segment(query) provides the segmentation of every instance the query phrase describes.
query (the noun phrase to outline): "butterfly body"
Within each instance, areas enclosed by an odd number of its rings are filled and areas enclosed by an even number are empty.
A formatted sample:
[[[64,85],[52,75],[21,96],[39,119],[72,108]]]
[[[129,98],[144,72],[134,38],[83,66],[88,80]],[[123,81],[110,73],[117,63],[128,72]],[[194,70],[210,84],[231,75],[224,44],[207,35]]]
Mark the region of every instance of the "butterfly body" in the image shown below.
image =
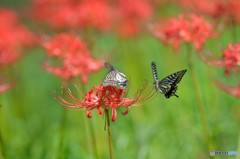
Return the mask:
[[[126,75],[118,70],[119,69],[114,68],[112,65],[107,62],[105,62],[105,66],[109,71],[105,77],[103,83],[104,88],[106,86],[112,85],[110,86],[117,86],[118,83],[121,88],[126,88],[128,81],[126,78]]]
[[[171,98],[169,97],[174,96],[178,97],[179,96],[175,94],[178,88],[177,84],[180,82],[183,76],[186,72],[188,70],[185,70],[179,71],[168,76],[159,82],[156,69],[156,65],[153,61],[152,63],[152,70],[155,82],[154,81],[156,89],[161,93],[164,94],[166,98]]]

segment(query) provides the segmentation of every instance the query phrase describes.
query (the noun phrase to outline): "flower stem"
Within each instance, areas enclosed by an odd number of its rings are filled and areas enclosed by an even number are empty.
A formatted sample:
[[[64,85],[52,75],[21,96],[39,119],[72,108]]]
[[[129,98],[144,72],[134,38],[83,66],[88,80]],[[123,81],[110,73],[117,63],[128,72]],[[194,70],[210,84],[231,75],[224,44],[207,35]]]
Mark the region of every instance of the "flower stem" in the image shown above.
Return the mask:
[[[63,149],[63,144],[65,129],[66,121],[66,117],[67,111],[64,109],[62,110],[61,119],[60,131],[59,140],[58,151],[57,155],[57,159],[61,159],[64,158],[64,154],[62,153],[65,152],[61,149]]]
[[[239,132],[238,143],[237,151],[239,154],[240,150],[240,134]],[[236,159],[239,159],[237,154]]]
[[[238,39],[237,38],[237,28],[235,22],[234,24],[234,19],[231,20],[232,33],[233,37],[233,41],[236,43]]]
[[[200,114],[200,118],[204,133],[207,147],[208,151],[208,155],[211,149],[211,143],[208,130],[206,119],[204,111],[204,107],[203,102],[201,96],[200,90],[197,77],[196,71],[194,67],[192,53],[191,49],[191,45],[189,44],[187,44],[188,63],[189,65],[192,79],[194,88],[197,101],[198,110]],[[211,158],[212,158],[212,156],[208,156]]]
[[[87,124],[89,128],[90,132],[92,145],[94,150],[95,158],[98,159],[99,159],[97,150],[96,139],[94,132],[94,130],[92,122],[91,123],[90,119],[85,119],[87,120]]]
[[[107,117],[107,123],[108,135],[109,145],[110,155],[110,159],[113,159],[113,150],[112,141],[111,132],[110,123],[108,110],[105,109],[106,119]]]
[[[6,147],[1,134],[1,130],[0,132],[0,152],[2,152],[3,158],[8,159],[9,158],[7,152]],[[0,157],[1,157],[1,156],[0,155]]]
[[[86,125],[88,126],[90,133],[91,139],[90,139],[92,143],[93,148],[95,157],[97,159],[99,159],[97,148],[96,136],[95,136],[93,124],[90,120],[91,119],[85,119],[86,121]],[[82,86],[83,92],[86,93],[86,88],[83,84]]]
[[[66,121],[67,111],[64,109],[62,109],[61,120],[60,131],[59,138],[59,142],[57,155],[57,159],[61,159],[64,158],[63,149],[63,144],[65,131]],[[65,93],[63,86],[61,89],[63,97],[65,97],[65,95],[66,91]]]

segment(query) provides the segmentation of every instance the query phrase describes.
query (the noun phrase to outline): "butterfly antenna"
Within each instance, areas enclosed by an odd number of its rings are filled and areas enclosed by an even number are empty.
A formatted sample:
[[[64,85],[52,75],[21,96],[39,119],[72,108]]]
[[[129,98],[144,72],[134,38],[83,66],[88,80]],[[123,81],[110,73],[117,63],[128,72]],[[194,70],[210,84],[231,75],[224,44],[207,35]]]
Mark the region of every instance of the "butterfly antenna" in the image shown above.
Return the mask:
[[[156,63],[154,62],[151,63],[151,64],[153,76],[156,83],[159,81],[157,75]]]
[[[180,97],[174,93],[174,97],[175,95],[178,99]]]
[[[112,70],[115,68],[108,62],[105,62],[104,64],[105,68],[106,68],[111,71]]]

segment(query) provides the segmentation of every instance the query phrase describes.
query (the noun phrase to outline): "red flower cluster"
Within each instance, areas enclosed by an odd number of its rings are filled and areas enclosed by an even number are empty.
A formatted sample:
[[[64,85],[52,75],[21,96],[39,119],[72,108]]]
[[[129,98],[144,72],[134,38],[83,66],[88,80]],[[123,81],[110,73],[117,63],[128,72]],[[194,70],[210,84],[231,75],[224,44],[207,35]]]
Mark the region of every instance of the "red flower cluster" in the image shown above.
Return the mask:
[[[236,44],[237,45],[232,45],[231,43],[228,44],[228,48],[223,51],[223,53],[222,60],[215,60],[217,59],[210,51],[208,57],[203,57],[205,56],[201,55],[200,58],[209,65],[213,65],[224,66],[226,67],[225,72],[226,75],[230,75],[230,70],[236,71],[239,72],[240,60],[240,43]]]
[[[33,4],[33,8],[31,10],[34,16],[38,20],[45,22],[51,26],[55,28],[75,28],[73,29],[80,28],[87,28],[92,27],[102,30],[109,29],[111,25],[111,8],[105,1],[101,0],[85,0],[81,1],[69,0],[32,0]]]
[[[236,87],[226,85],[220,82],[215,80],[215,83],[218,88],[233,96],[237,98],[240,98],[240,85]]]
[[[73,0],[32,0],[33,4],[31,11],[36,19],[44,22],[55,28],[65,28],[78,29],[95,28],[101,30],[108,30],[112,28],[117,28],[117,32],[122,35],[127,36],[135,35],[138,33],[139,27],[142,21],[146,21],[152,16],[152,12],[153,8],[147,0],[133,0],[129,1],[123,0],[110,1],[104,0],[83,0],[79,1]]]
[[[77,87],[76,88],[83,100],[81,100],[77,97],[73,95],[72,91],[68,88],[66,88],[64,93],[64,97],[63,97],[58,93],[54,92],[53,97],[59,104],[68,109],[78,111],[87,109],[87,117],[91,119],[91,110],[95,109],[96,108],[99,114],[102,115],[102,109],[100,108],[106,109],[108,110],[112,108],[112,121],[115,122],[116,117],[118,108],[122,107],[126,108],[126,111],[121,114],[126,115],[128,112],[128,108],[130,108],[130,106],[134,106],[134,104],[141,102],[147,102],[151,101],[155,96],[153,95],[157,94],[153,87],[153,85],[147,90],[145,90],[147,86],[147,82],[146,85],[136,93],[135,94],[134,96],[130,98],[126,98],[125,92],[122,88],[118,88],[113,86],[109,86],[103,87],[103,85],[101,84],[97,85],[99,86],[94,86],[91,90],[87,92],[85,96],[84,97],[80,91],[79,91]],[[142,105],[144,104],[139,104]]]
[[[5,92],[11,88],[15,83],[15,81],[13,81],[9,83],[5,83],[1,78],[0,76],[0,94]]]
[[[190,15],[181,15],[177,18],[170,19],[170,20],[164,23],[159,23],[153,28],[152,29],[154,36],[158,38],[167,44],[172,44],[174,48],[175,51],[179,51],[178,50],[180,44],[185,42],[190,43],[191,41],[194,45],[196,50],[200,51],[207,38],[213,37],[214,34],[213,34],[211,25],[201,17],[199,17],[193,14],[188,14]]]
[[[45,70],[50,73],[60,77],[65,81],[69,80],[70,79],[74,79],[78,76],[81,76],[82,81],[83,85],[87,83],[87,76],[93,72],[100,70],[103,66],[103,62],[95,60],[91,57],[91,53],[90,52],[86,46],[78,37],[74,35],[64,34],[60,34],[48,41],[43,43],[43,45],[45,48],[47,52],[47,56],[53,58],[53,60],[57,60],[56,62],[60,63],[61,65],[59,66],[49,61],[45,61],[44,66]]]
[[[3,67],[13,63],[21,56],[22,51],[23,47],[33,45],[36,41],[36,37],[27,29],[21,24],[20,23],[18,19],[16,14],[12,11],[8,9],[4,8],[0,8],[0,38],[0,67]]]
[[[183,7],[189,9],[193,10],[201,14],[203,14],[216,18],[225,18],[225,20],[230,21],[236,23],[238,23],[240,19],[240,2],[237,0],[223,1],[225,0],[203,0],[199,1],[195,0],[181,0],[180,2]]]
[[[123,0],[118,0],[117,6],[117,13],[118,17],[116,20],[118,32],[120,35],[125,37],[134,36],[138,34],[140,29],[140,26],[141,22],[149,20],[152,16],[153,12],[153,8],[148,1],[142,0],[133,0],[129,1]]]

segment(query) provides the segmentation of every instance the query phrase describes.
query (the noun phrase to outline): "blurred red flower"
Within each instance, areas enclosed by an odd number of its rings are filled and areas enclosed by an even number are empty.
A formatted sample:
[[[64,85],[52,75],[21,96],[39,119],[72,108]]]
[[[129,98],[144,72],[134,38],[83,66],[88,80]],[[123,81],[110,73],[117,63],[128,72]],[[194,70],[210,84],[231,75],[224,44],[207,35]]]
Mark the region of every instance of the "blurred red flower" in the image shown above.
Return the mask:
[[[0,94],[6,92],[8,90],[15,84],[15,81],[12,81],[13,82],[5,83],[2,79],[0,79]],[[0,77],[1,78],[1,77]]]
[[[81,28],[93,27],[102,29],[103,30],[109,29],[111,28],[112,18],[112,9],[105,1],[101,0],[87,0],[89,1],[84,1],[79,5],[78,10],[79,17],[79,21],[78,23]]]
[[[218,88],[233,96],[237,98],[240,98],[240,85],[236,87],[226,85],[216,80],[215,79],[215,83]]]
[[[55,28],[71,28],[76,29],[83,28],[87,28],[91,27],[96,28],[102,30],[109,29],[111,26],[111,8],[106,1],[100,0],[85,0],[81,1],[69,0],[41,0],[43,1],[37,0],[32,0],[33,4],[33,5],[30,11],[37,20],[40,21],[44,22]]]
[[[225,69],[225,73],[226,75],[230,75],[230,70],[234,71],[235,72],[239,72],[240,68],[240,43],[239,43],[235,45],[231,45],[233,44],[229,43],[227,48],[223,51],[222,59],[218,59],[210,52],[209,51],[208,56],[200,55],[200,57],[203,61],[209,65],[214,65],[223,66],[227,67]]]
[[[21,24],[15,12],[5,8],[0,8],[0,22],[1,20],[0,27],[0,67],[6,66],[13,63],[18,59],[20,58],[22,51],[23,47],[30,46],[36,43],[37,39],[33,33],[31,32]]]
[[[203,0],[199,1],[195,0],[181,0],[180,2],[181,4],[184,8],[192,10],[198,13],[203,14],[210,16],[214,18],[224,18],[227,22],[231,22],[238,23],[240,19],[240,2],[237,0],[231,0],[227,1],[223,0]]]
[[[95,60],[91,57],[91,53],[86,46],[84,42],[79,39],[76,35],[71,35],[63,33],[62,33],[47,41],[42,44],[45,48],[47,52],[47,56],[54,59],[55,63],[49,59],[48,61],[45,60],[44,64],[44,68],[47,72],[55,75],[60,77],[65,81],[69,80],[74,79],[78,76],[81,76],[82,81],[83,85],[87,83],[87,76],[93,72],[100,70],[103,66],[103,62],[101,61]],[[58,62],[60,65],[55,64]]]
[[[136,104],[142,102],[146,102],[146,103],[154,99],[156,92],[154,88],[153,90],[153,85],[148,89],[146,91],[147,84],[147,82],[144,87],[138,91],[130,98],[126,98],[125,92],[123,88],[118,88],[115,86],[109,86],[103,87],[102,83],[97,86],[95,86],[83,96],[82,94],[76,86],[76,88],[78,92],[82,99],[82,100],[75,96],[69,88],[65,88],[66,93],[64,93],[64,97],[63,97],[58,93],[54,92],[53,97],[59,104],[68,109],[77,111],[86,110],[87,108],[87,117],[91,119],[91,110],[95,109],[96,108],[99,114],[102,115],[102,109],[100,108],[106,109],[108,110],[112,108],[112,121],[115,122],[116,117],[118,108],[122,107],[126,108],[126,111],[121,114],[125,115],[128,113],[128,109],[132,106],[138,106],[134,104]],[[143,105],[143,103],[142,103],[138,105]]]
[[[206,21],[205,21],[203,17],[199,17],[193,14],[189,14],[187,15],[181,15],[177,18],[174,18],[169,20],[164,23],[160,22],[155,26],[151,30],[155,37],[159,38],[161,40],[166,44],[172,44],[174,48],[175,51],[178,52],[179,45],[185,42],[190,43],[191,41],[194,45],[196,50],[200,51],[206,40],[207,39],[214,36],[211,25]]]
[[[116,18],[114,18],[115,20],[117,31],[119,34],[120,35],[124,37],[129,37],[137,35],[139,33],[140,29],[142,23],[145,22],[151,18],[153,14],[153,8],[150,2],[145,0],[133,0],[129,1],[123,0],[118,0],[116,4]]]

